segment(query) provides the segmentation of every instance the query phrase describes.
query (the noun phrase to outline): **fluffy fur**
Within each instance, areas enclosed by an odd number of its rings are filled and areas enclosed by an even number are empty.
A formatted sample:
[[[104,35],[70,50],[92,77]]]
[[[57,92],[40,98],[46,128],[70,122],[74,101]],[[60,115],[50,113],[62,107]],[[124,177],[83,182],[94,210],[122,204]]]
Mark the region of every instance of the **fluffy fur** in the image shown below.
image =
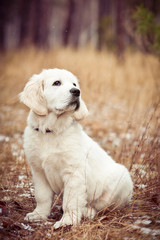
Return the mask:
[[[25,130],[24,137],[24,147],[26,156],[30,164],[32,172],[35,189],[35,196],[37,205],[34,211],[26,215],[25,219],[31,221],[37,221],[47,219],[51,209],[53,194],[63,194],[63,215],[60,221],[56,222],[54,226],[56,228],[68,225],[75,225],[80,223],[82,216],[86,217],[93,218],[97,212],[114,204],[118,207],[123,205],[131,199],[133,188],[133,184],[128,171],[125,166],[117,163],[95,142],[84,132],[77,120],[84,118],[88,112],[85,104],[81,98],[79,86],[77,78],[71,73],[65,70],[55,69],[44,70],[38,75],[34,75],[26,85],[20,96],[21,101],[31,109],[28,118],[28,125]]]

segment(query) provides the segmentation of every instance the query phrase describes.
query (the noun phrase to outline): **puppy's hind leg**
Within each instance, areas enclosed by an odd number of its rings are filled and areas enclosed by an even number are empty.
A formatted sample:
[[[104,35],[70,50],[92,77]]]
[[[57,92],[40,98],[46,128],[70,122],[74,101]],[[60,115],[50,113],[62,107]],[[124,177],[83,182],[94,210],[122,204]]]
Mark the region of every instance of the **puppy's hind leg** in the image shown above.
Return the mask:
[[[111,200],[111,195],[110,198],[106,192],[104,192],[102,196],[100,198],[95,201],[94,206],[97,211],[100,211],[106,208],[110,205],[112,201]]]
[[[100,198],[96,200],[94,207],[95,207],[97,211],[99,211],[107,207],[113,206],[117,208],[120,208],[127,204],[130,200],[132,196],[133,188],[133,184],[132,180],[128,171],[123,165],[119,164],[117,164],[117,168],[115,170],[114,168],[115,173],[114,177],[105,191],[104,192],[100,197]]]

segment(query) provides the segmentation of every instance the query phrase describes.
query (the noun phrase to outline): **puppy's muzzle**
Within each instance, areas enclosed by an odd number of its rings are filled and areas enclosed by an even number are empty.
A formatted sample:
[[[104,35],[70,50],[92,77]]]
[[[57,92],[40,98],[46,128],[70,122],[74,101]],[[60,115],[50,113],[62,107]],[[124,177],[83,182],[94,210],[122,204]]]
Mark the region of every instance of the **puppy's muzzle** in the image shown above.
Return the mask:
[[[79,109],[80,103],[79,98],[80,94],[80,90],[76,88],[72,88],[70,91],[71,95],[72,95],[72,99],[70,103],[69,102],[69,106],[75,106],[75,110],[74,108],[75,111]]]
[[[75,97],[79,97],[80,95],[80,90],[76,88],[72,88],[70,91],[71,94]]]

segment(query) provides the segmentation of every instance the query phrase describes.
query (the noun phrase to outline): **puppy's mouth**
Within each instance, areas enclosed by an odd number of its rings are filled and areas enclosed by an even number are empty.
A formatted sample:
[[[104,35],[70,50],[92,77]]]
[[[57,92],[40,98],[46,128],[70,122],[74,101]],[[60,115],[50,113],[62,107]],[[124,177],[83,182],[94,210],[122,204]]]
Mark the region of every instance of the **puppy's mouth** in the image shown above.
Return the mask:
[[[80,103],[79,98],[74,98],[68,105],[67,107],[69,107],[67,108],[73,107],[75,112],[76,111],[79,109],[80,105]]]
[[[70,111],[77,111],[79,109],[80,105],[79,97],[76,97],[75,99],[75,97],[72,99],[71,100],[65,107],[60,109],[61,108],[56,108],[56,110],[58,113],[62,113]]]

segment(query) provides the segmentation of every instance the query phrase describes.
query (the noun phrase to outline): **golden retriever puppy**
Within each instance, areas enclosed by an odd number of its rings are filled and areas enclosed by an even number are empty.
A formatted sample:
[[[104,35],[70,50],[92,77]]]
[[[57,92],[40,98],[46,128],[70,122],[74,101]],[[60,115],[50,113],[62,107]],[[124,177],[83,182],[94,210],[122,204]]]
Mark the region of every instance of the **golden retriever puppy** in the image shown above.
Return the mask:
[[[126,167],[117,163],[95,142],[85,133],[77,120],[83,119],[88,113],[87,108],[81,97],[80,87],[77,78],[70,72],[66,70],[53,69],[43,70],[39,75],[33,75],[20,95],[20,100],[31,109],[30,110],[24,135],[24,145],[25,153],[31,167],[35,190],[35,196],[37,205],[34,211],[26,215],[25,219],[31,221],[37,221],[46,219],[50,213],[52,204],[53,194],[63,194],[63,215],[60,221],[56,222],[54,226],[56,228],[69,225],[75,225],[79,223],[83,217],[93,218],[97,212],[111,205],[121,206],[130,201],[133,189],[133,184],[129,173]]]

